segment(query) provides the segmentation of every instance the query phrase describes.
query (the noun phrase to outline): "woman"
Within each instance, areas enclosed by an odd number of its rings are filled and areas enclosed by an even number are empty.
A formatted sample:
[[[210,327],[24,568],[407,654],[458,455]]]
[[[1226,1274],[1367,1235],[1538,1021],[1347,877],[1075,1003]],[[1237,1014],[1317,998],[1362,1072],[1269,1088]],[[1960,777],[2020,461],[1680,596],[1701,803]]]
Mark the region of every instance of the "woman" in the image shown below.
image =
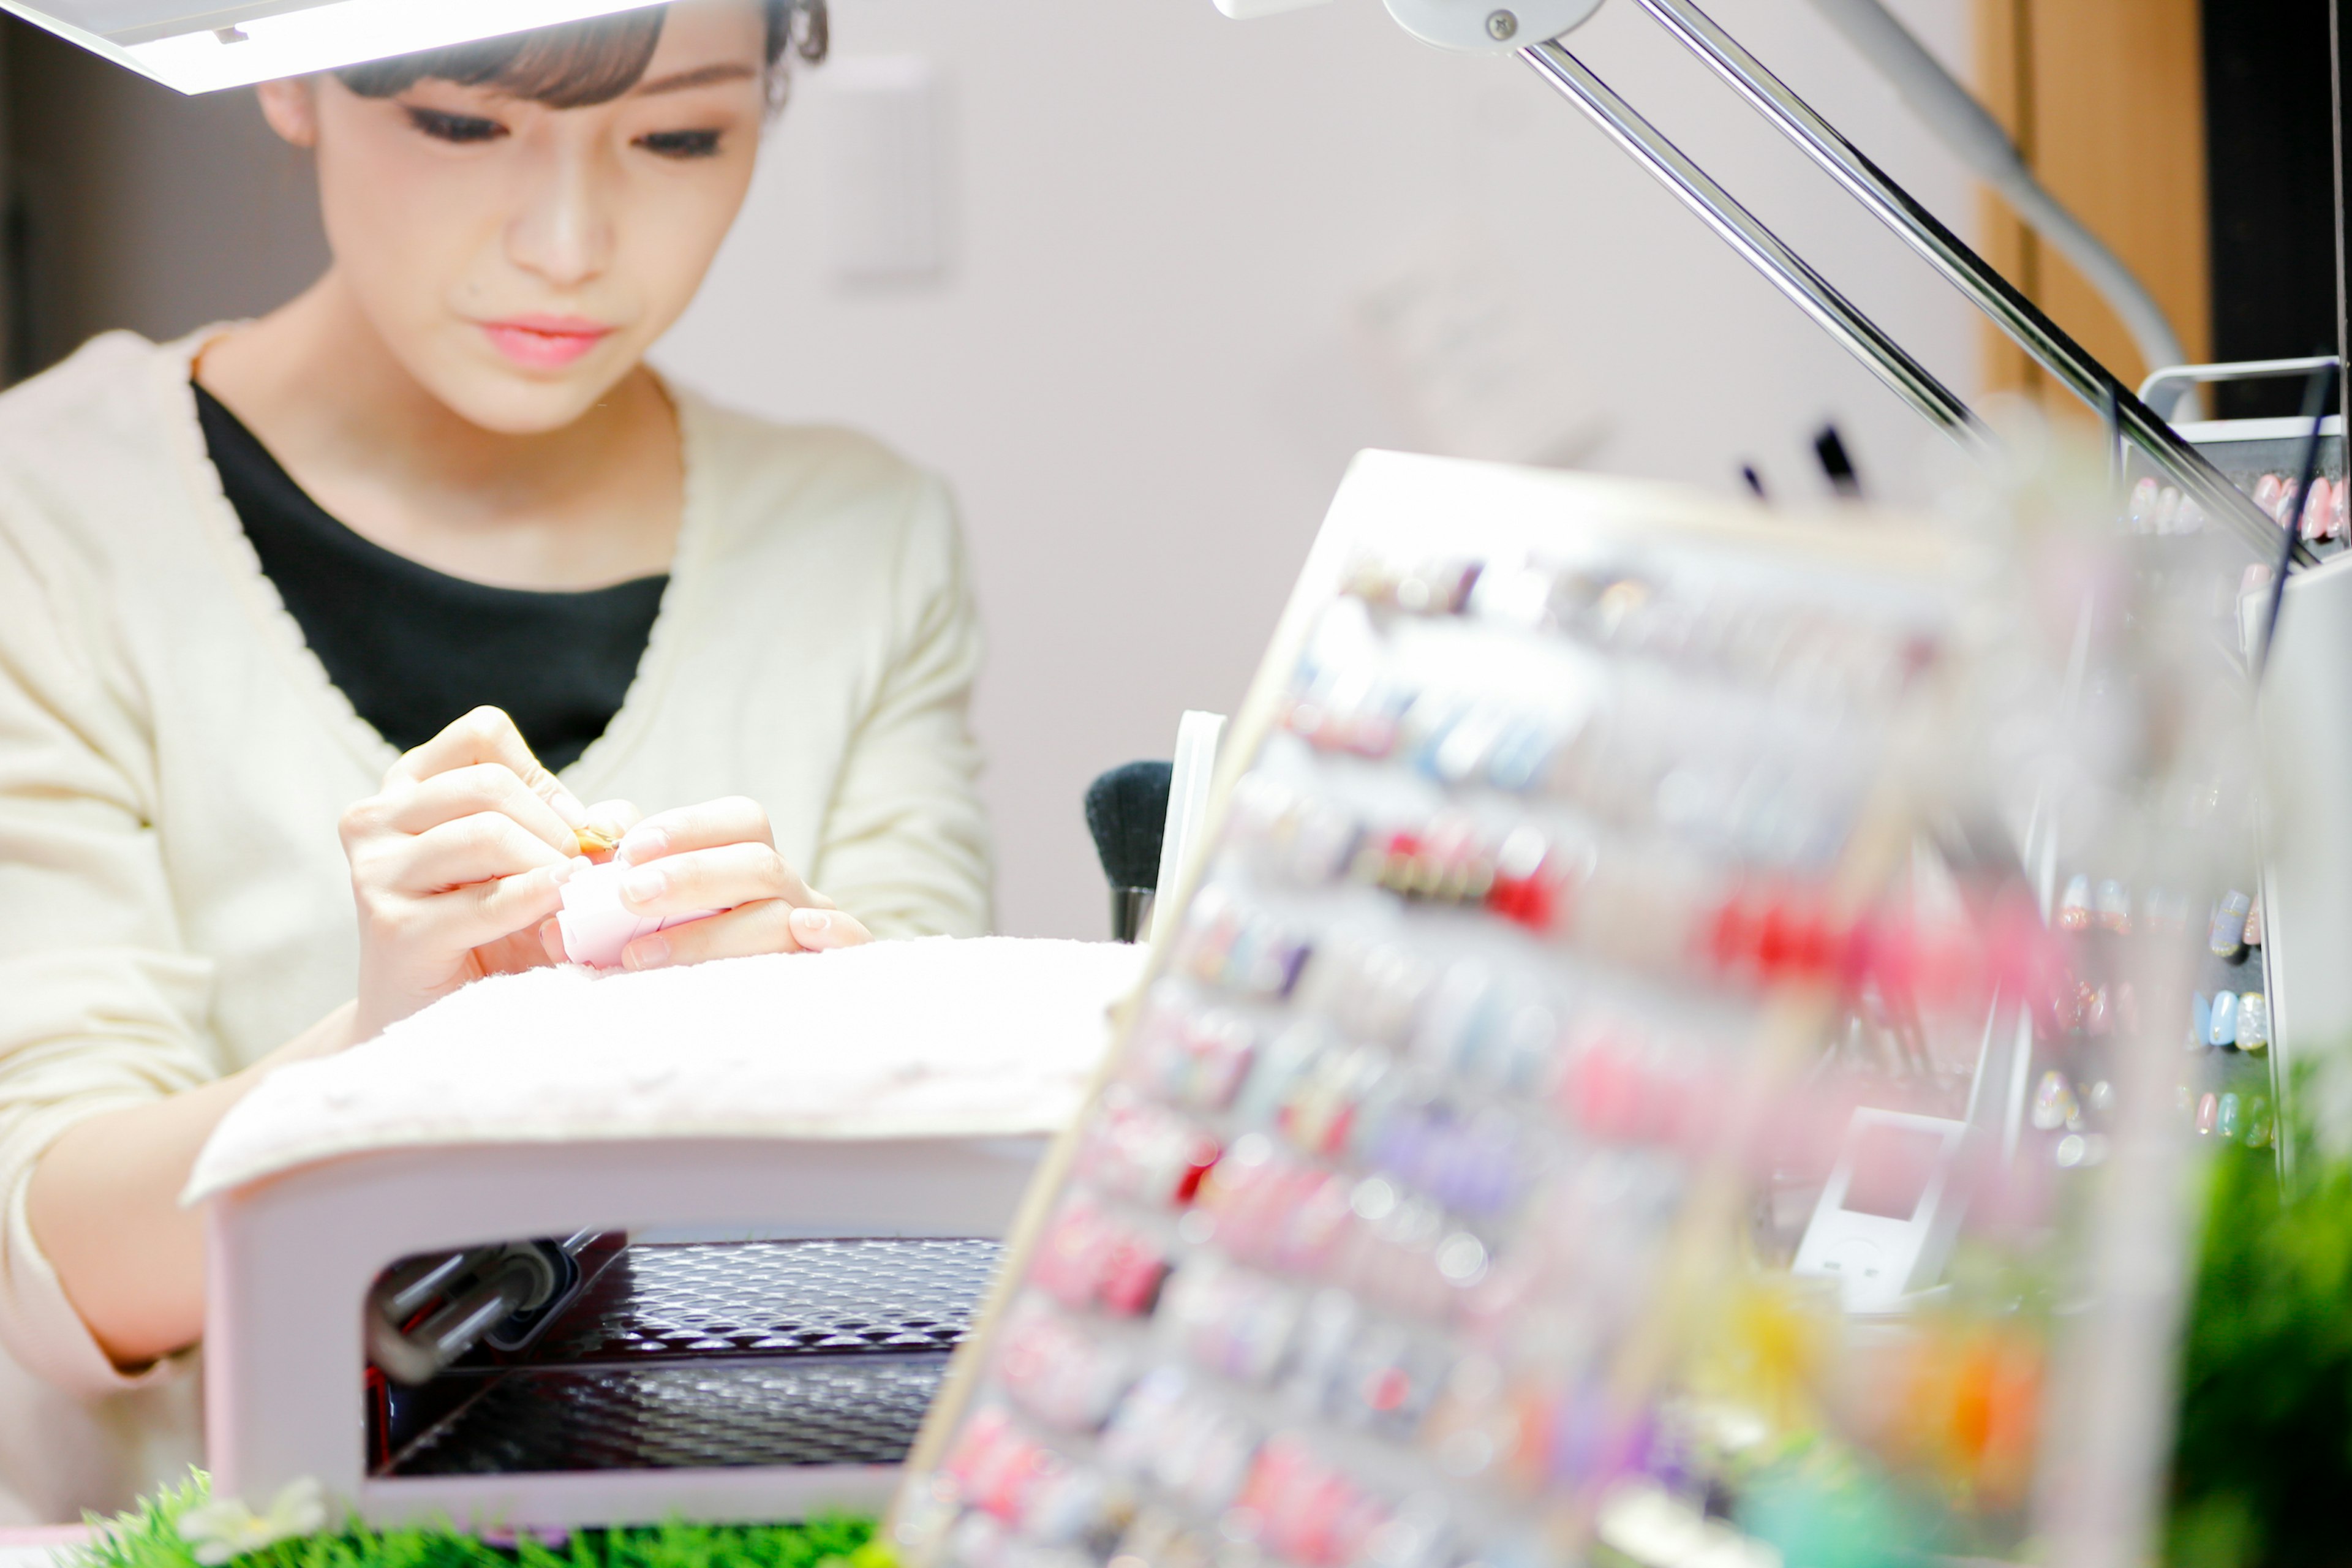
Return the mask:
[[[584,824],[622,828],[639,912],[725,911],[632,944],[629,968],[986,927],[987,853],[965,708],[979,650],[950,507],[938,482],[851,434],[772,427],[713,409],[664,384],[641,357],[686,307],[741,203],[789,48],[823,52],[815,0],[683,0],[679,5],[261,88],[271,127],[315,153],[332,266],[310,290],[266,318],[160,347],[112,333],[0,401],[0,1523],[119,1506],[196,1457],[188,1349],[202,1334],[201,1226],[175,1200],[194,1153],[226,1110],[277,1065],[342,1048],[479,975],[551,961],[548,931]]]

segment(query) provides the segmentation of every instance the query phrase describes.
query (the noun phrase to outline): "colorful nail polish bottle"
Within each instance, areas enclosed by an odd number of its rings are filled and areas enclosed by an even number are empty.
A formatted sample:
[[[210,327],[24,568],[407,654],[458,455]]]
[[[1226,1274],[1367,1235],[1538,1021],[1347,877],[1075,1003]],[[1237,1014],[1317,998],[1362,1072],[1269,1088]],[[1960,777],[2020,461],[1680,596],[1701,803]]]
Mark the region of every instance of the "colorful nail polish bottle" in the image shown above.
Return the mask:
[[[2244,949],[2246,919],[2251,910],[2251,899],[2243,892],[2231,889],[2216,907],[2210,928],[2209,948],[2215,957],[2235,960]]]
[[[2058,908],[2056,923],[2061,930],[2077,931],[2088,929],[2092,921],[2091,898],[2091,883],[2086,874],[2075,874],[2067,883]]]
[[[2233,1141],[2239,1137],[2242,1131],[2241,1099],[2235,1092],[2222,1094],[2220,1098],[2214,1131],[2218,1137]]]
[[[2248,992],[2241,994],[2239,1002],[2235,1040],[2240,1050],[2258,1053],[2266,1047],[2270,1038],[2270,1023],[2265,993]]]
[[[2214,1131],[2219,1114],[2218,1095],[2208,1090],[2198,1101],[2196,1118],[2196,1130],[2200,1136],[2209,1136]]]
[[[2033,1126],[2040,1131],[2055,1131],[2074,1120],[2079,1114],[2078,1103],[2074,1091],[2062,1073],[2053,1068],[2044,1074],[2035,1092],[2031,1113]]]
[[[2237,993],[2220,992],[2213,998],[2207,1037],[2208,1045],[2218,1047],[2234,1045],[2237,1036]]]
[[[2130,898],[2121,880],[2108,878],[2099,883],[2096,897],[2096,914],[2099,926],[2119,934],[2128,934],[2132,928]]]

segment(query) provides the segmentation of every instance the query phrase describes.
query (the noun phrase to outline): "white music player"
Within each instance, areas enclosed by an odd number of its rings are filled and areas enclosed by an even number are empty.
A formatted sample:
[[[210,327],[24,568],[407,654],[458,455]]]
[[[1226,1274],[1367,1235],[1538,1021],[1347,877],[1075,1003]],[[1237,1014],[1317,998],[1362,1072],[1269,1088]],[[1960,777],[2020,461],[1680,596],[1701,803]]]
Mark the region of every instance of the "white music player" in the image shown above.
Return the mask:
[[[1843,1144],[1799,1247],[1791,1272],[1839,1280],[1845,1310],[1864,1314],[1895,1310],[1904,1297],[1935,1285],[1948,1260],[1965,1204],[1953,1178],[1968,1125],[1961,1121],[1871,1109],[1855,1110]]]

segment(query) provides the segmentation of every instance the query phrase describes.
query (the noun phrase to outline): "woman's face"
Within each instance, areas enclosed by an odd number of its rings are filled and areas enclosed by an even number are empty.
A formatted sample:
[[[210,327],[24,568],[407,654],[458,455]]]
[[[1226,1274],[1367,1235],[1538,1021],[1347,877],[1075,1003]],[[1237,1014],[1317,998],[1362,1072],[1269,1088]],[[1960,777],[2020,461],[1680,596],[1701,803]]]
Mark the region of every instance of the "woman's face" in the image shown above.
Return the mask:
[[[608,103],[566,110],[430,78],[387,100],[362,98],[330,75],[265,88],[264,109],[282,135],[315,144],[326,235],[344,285],[396,360],[444,405],[483,428],[520,435],[559,428],[577,418],[625,374],[688,304],[740,205],[752,174],[764,110],[762,14],[755,0],[681,0],[670,7],[656,52],[637,87]]]

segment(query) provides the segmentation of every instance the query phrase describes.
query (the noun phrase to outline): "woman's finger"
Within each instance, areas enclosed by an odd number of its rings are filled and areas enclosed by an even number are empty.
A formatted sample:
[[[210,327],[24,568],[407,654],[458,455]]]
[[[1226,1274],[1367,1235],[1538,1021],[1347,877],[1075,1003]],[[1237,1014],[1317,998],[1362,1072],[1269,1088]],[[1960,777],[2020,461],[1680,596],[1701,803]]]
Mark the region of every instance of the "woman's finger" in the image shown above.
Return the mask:
[[[624,907],[639,915],[663,917],[704,910],[727,910],[765,900],[782,900],[793,905],[812,905],[815,896],[771,846],[757,842],[739,842],[676,854],[641,864],[632,863],[620,879],[619,890]]]
[[[449,953],[462,953],[536,928],[562,906],[562,868],[542,867],[520,873],[470,884],[425,897],[409,899],[398,909],[403,938],[419,947]]]
[[[574,857],[548,845],[501,812],[482,812],[437,826],[385,847],[382,868],[383,882],[394,891],[413,897],[423,897],[537,870],[563,872],[551,882],[557,887],[567,878]]]
[[[450,724],[438,734],[404,754],[386,775],[387,785],[398,779],[418,781],[446,772],[480,763],[497,763],[510,769],[530,791],[550,805],[567,825],[577,826],[586,818],[582,804],[533,754],[509,716],[495,707],[478,707]]]
[[[467,947],[478,947],[519,932],[532,931],[561,907],[564,867],[541,868],[462,888],[429,902],[450,907],[446,916],[451,922],[450,935]]]
[[[625,969],[643,970],[702,963],[719,959],[800,951],[789,921],[793,906],[774,899],[750,903],[722,913],[680,924],[635,939],[623,949],[621,963]]]
[[[417,836],[444,824],[487,812],[507,815],[554,850],[568,857],[577,852],[577,834],[545,800],[529,789],[511,769],[500,763],[477,763],[435,774],[420,781],[400,784],[386,792],[379,818],[383,826],[401,833]]]

